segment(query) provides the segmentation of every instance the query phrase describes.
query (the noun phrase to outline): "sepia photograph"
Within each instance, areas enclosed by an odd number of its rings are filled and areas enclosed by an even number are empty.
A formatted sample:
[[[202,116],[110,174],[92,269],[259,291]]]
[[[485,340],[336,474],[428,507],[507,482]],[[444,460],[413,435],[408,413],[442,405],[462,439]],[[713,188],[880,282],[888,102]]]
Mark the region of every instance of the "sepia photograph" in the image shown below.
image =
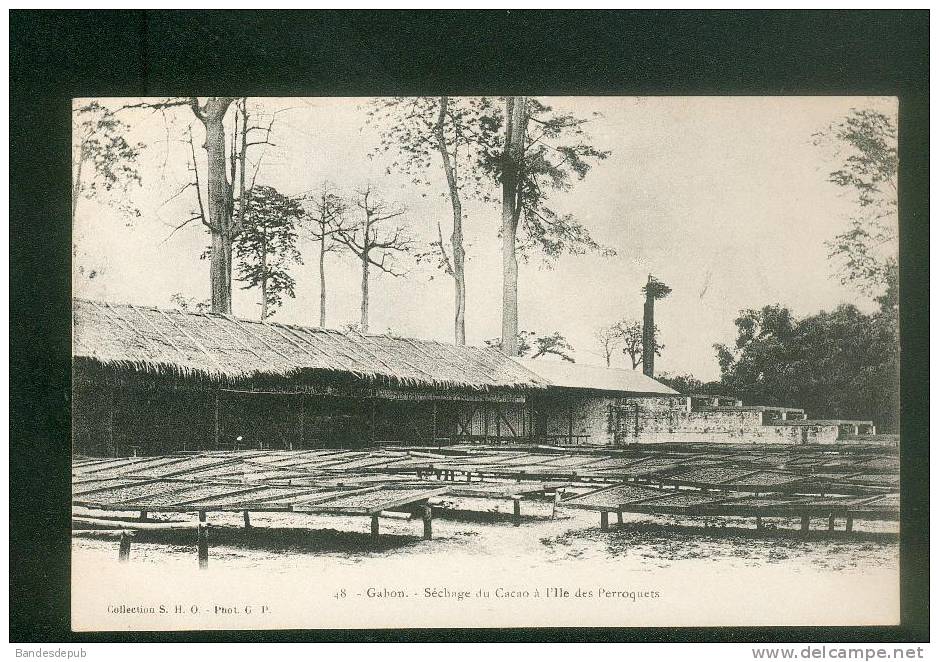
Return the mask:
[[[895,626],[900,623],[900,424],[899,99],[895,96],[550,96],[380,96],[74,97],[71,108],[71,627],[75,632],[480,627]]]

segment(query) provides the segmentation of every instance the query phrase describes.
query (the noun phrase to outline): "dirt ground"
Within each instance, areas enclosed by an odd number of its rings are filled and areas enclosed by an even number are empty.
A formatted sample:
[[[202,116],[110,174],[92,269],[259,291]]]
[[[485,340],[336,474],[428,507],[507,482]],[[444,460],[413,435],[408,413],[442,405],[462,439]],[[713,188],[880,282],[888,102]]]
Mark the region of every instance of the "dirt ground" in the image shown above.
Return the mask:
[[[752,520],[728,518],[722,522],[626,514],[623,524],[602,532],[598,513],[562,508],[552,520],[550,504],[524,502],[522,526],[512,526],[510,501],[486,504],[491,513],[456,512],[434,518],[434,540],[421,540],[422,522],[381,519],[381,538],[377,546],[369,537],[369,518],[281,513],[252,513],[252,528],[245,531],[240,513],[210,513],[210,568],[199,572],[193,532],[142,533],[133,541],[130,563],[118,564],[116,538],[85,532],[73,536],[73,613],[76,629],[154,629],[220,627],[388,627],[406,625],[568,625],[889,623],[897,613],[898,538],[896,525],[855,522],[855,533],[827,532],[827,520],[813,520],[809,536],[799,533],[797,520],[765,519],[770,528],[757,533]],[[156,609],[156,613],[128,613],[121,605]],[[176,613],[181,604],[189,613]]]

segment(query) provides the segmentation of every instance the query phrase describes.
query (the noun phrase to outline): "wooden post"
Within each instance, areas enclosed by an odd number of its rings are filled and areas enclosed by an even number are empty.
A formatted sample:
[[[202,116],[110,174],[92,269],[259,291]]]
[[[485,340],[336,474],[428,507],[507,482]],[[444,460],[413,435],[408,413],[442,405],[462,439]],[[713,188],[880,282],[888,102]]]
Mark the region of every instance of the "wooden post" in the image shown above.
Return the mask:
[[[762,517],[758,516],[756,518],[756,528],[758,531],[763,530],[763,524]]]
[[[848,513],[846,519],[846,527],[845,531],[849,533],[853,531],[853,517],[851,513]]]
[[[501,417],[499,413],[499,408],[498,404],[495,405],[496,413],[497,444],[502,444],[501,431]]]
[[[208,565],[208,546],[207,525],[201,520],[198,526],[197,538],[198,558],[199,569],[205,569]]]
[[[206,511],[202,510],[201,509],[198,513],[198,518],[200,523],[205,523],[207,520],[206,515]]]
[[[245,510],[243,514],[244,524],[244,528],[246,529],[250,529],[252,525],[251,526],[249,511]]]
[[[372,541],[377,543],[379,539],[379,518],[378,514],[373,514],[371,518],[371,537]]]
[[[516,527],[520,526],[521,522],[520,501],[519,499],[513,499],[513,525]]]
[[[423,506],[423,538],[426,540],[432,540],[432,506]]]
[[[835,517],[834,513],[829,514],[828,523],[828,531],[834,531],[835,525]]]
[[[465,473],[466,478],[466,482],[470,483],[471,481],[472,483],[472,471],[468,470]]]
[[[139,513],[139,519],[144,520],[146,520],[148,512],[145,510],[141,510]]]
[[[801,517],[801,531],[804,533],[808,532],[810,527],[810,520],[809,515],[803,514]]]
[[[437,443],[437,401],[432,399],[432,435],[431,444],[433,445]]]
[[[622,525],[624,522],[623,515],[623,511],[618,509],[617,514],[617,521],[618,525]]]
[[[552,510],[551,518],[554,519],[556,515],[557,508],[561,498],[561,489],[555,491],[554,496]]]
[[[131,546],[131,534],[127,531],[122,530],[120,535],[119,546],[119,562],[125,563],[129,561]]]
[[[600,517],[600,522],[601,530],[608,530],[609,524],[608,511],[602,510]]]

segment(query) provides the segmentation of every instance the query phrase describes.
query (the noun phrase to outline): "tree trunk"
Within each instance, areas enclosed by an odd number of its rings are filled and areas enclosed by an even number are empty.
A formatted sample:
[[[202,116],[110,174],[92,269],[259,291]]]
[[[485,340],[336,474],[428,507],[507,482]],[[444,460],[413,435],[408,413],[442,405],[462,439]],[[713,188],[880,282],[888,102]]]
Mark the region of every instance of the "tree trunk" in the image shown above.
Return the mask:
[[[505,144],[503,154],[502,193],[502,221],[503,293],[502,330],[502,350],[510,356],[518,355],[518,316],[517,293],[518,266],[515,250],[515,239],[520,211],[518,186],[519,182],[519,169],[524,156],[524,143],[527,121],[527,97],[507,97],[505,118],[506,124]]]
[[[227,314],[231,313],[230,301],[227,296],[227,272],[226,261],[227,243],[223,235],[213,229],[211,233],[211,259],[210,268],[212,312]]]
[[[642,358],[643,372],[646,376],[653,377],[654,373],[655,340],[654,331],[654,299],[651,294],[647,294],[644,306]]]
[[[264,238],[262,246],[262,263],[261,294],[262,298],[261,309],[261,322],[265,322],[268,315],[268,308],[267,285],[268,278],[267,273],[267,257],[268,253],[267,248],[267,240],[266,227],[264,233]]]
[[[325,268],[324,264],[325,260],[325,244],[326,240],[325,235],[321,237],[320,242],[319,267],[320,287],[320,318],[319,327],[326,327],[326,302],[327,298],[326,291]]]
[[[360,325],[363,334],[368,332],[368,284],[369,268],[368,255],[367,252],[362,254],[362,271],[361,294],[361,314]]]
[[[246,103],[246,98],[242,98],[241,103],[242,121],[240,133],[240,149],[238,153],[239,183],[238,197],[239,201],[239,211],[236,222],[232,224],[231,239],[234,240],[241,232],[245,222],[246,206],[246,181],[248,117]],[[228,242],[228,295],[230,302],[232,297],[231,278],[232,265],[231,254],[231,242]]]
[[[449,97],[443,96],[439,99],[440,107],[435,131],[438,149],[441,156],[447,181],[453,216],[453,227],[451,237],[451,243],[453,256],[452,275],[454,282],[454,337],[456,345],[465,345],[465,302],[466,298],[465,283],[465,253],[463,245],[462,220],[462,206],[456,177],[455,168],[447,148],[444,128]]]
[[[206,131],[205,147],[207,156],[208,220],[212,235],[211,286],[212,312],[231,314],[230,275],[231,233],[232,187],[228,180],[224,117],[233,99],[226,97],[214,97],[209,99],[199,115]]]
[[[72,221],[74,225],[77,212],[78,203],[81,192],[81,182],[82,170],[84,159],[84,146],[83,144],[79,146],[79,156],[75,167],[75,171],[72,192]]]

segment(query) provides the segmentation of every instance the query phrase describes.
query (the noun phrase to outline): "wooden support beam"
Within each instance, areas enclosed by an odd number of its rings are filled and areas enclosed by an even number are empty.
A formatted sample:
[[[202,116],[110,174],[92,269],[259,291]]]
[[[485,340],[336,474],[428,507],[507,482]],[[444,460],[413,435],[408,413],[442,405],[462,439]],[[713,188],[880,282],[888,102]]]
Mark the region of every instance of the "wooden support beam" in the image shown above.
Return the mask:
[[[562,492],[561,490],[557,490],[554,494],[551,518],[555,520],[558,505],[560,501]]]
[[[600,514],[600,522],[601,530],[609,530],[609,515],[608,511],[603,510]]]
[[[804,533],[808,532],[810,528],[810,517],[806,514],[801,515],[801,531]]]
[[[201,509],[198,513],[198,518],[200,523],[204,523],[207,521],[206,516],[206,511],[202,510]]]
[[[208,528],[204,523],[200,523],[198,527],[197,540],[198,559],[199,569],[205,569],[208,565]]]
[[[426,540],[432,540],[432,506],[424,506],[422,515],[423,523],[423,538]]]
[[[758,531],[763,530],[764,526],[763,524],[762,517],[758,516],[756,518],[756,528]]]
[[[244,526],[245,529],[250,529],[252,526],[250,521],[250,517],[248,509],[243,512]]]
[[[107,527],[104,529],[95,529],[100,531],[107,530],[108,526],[113,532],[124,530],[130,531],[139,530],[152,530],[171,531],[194,530],[196,526],[187,522],[141,522],[127,519],[121,520],[73,515],[72,518],[73,522],[98,527]]]
[[[125,563],[129,561],[130,555],[132,534],[128,531],[122,530],[120,534],[119,547],[119,562]]]
[[[515,498],[517,499],[513,499],[513,525],[516,527],[520,526],[521,522],[520,499]]]
[[[853,515],[850,513],[848,513],[846,519],[846,527],[845,531],[849,533],[853,531]]]
[[[373,514],[371,518],[371,538],[373,542],[378,542],[379,538],[379,514]]]
[[[621,526],[624,522],[623,515],[623,511],[618,509],[617,514],[617,523]]]
[[[147,518],[148,512],[145,510],[141,510],[139,513],[139,519],[142,520],[146,520]]]
[[[379,517],[387,519],[408,520],[412,519],[411,513],[398,511],[385,510],[377,513]]]
[[[833,513],[829,515],[828,522],[828,531],[834,531],[835,525],[835,517],[834,513]]]

